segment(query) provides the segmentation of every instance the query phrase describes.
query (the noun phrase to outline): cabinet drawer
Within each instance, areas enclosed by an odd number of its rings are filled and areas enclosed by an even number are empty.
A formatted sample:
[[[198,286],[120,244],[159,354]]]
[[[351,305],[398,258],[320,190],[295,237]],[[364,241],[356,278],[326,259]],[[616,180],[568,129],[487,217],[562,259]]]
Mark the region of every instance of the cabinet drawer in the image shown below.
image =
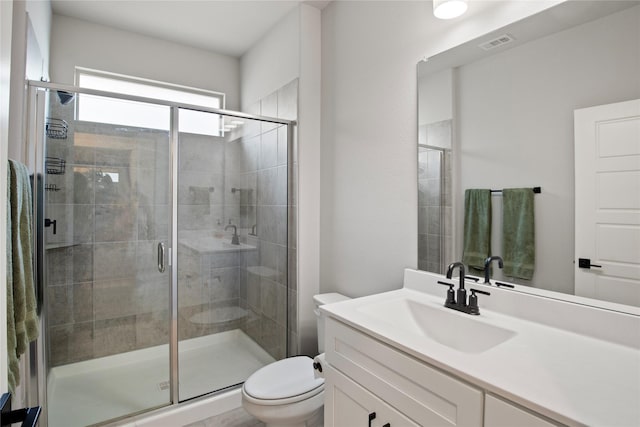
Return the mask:
[[[490,395],[486,395],[485,402],[485,427],[510,427],[514,426],[523,427],[556,427],[560,425],[546,420],[539,416],[518,407],[499,398]]]
[[[326,358],[329,364],[367,389],[420,425],[457,426],[482,426],[483,395],[482,391],[458,380],[412,357],[374,339],[332,318],[326,318]]]
[[[325,376],[325,412],[324,419],[325,427],[419,427],[402,414],[342,374],[331,366],[327,366]]]

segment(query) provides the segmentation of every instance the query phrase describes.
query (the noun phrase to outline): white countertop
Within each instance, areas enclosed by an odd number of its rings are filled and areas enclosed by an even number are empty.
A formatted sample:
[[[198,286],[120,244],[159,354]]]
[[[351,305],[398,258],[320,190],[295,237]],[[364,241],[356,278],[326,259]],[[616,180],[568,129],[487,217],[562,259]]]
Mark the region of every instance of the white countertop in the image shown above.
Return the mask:
[[[501,344],[480,353],[465,353],[439,343],[426,336],[400,328],[384,318],[390,313],[373,316],[360,309],[371,304],[387,303],[393,299],[408,299],[435,307],[443,307],[446,288],[442,286],[442,297],[406,288],[394,291],[323,306],[322,311],[335,318],[415,357],[480,387],[564,424],[596,426],[640,426],[640,349],[633,347],[504,314],[483,308],[482,299],[491,297],[480,295],[481,316],[473,316],[447,309],[456,315],[473,317],[478,321],[512,330],[517,334]],[[563,317],[562,308],[546,315]],[[531,304],[535,304],[535,297],[531,297]],[[637,329],[628,331],[635,335]]]

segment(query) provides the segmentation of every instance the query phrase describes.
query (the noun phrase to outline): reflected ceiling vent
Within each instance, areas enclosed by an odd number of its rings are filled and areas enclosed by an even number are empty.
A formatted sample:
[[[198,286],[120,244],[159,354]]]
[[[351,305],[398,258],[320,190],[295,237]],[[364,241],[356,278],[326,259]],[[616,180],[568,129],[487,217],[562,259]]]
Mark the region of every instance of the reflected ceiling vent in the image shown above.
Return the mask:
[[[514,37],[508,34],[503,34],[493,39],[483,43],[478,46],[486,51],[488,51],[515,41]]]

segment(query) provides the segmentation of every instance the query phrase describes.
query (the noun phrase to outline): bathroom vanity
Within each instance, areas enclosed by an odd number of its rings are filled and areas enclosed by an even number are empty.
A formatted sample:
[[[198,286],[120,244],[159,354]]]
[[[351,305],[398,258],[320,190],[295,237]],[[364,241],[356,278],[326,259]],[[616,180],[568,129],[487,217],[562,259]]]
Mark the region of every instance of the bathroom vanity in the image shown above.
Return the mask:
[[[382,427],[407,426],[557,426],[636,426],[640,425],[640,313],[625,313],[552,298],[552,293],[544,296],[467,282],[468,287],[490,292],[491,296],[479,295],[480,315],[474,316],[443,307],[447,289],[437,281],[447,281],[442,275],[406,269],[403,289],[320,307],[326,316],[325,426],[358,426]]]

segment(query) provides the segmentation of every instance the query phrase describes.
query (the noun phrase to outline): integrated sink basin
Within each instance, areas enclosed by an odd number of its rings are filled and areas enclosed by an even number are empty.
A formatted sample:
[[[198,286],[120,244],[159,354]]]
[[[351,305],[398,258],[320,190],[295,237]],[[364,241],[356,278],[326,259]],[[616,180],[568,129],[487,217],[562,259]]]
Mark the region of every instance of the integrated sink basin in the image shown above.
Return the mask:
[[[244,243],[234,244],[230,243],[230,238],[224,238],[224,239],[205,236],[199,236],[191,235],[187,237],[179,237],[179,243],[182,245],[200,253],[215,253],[238,252],[256,250],[256,247]]]
[[[451,310],[443,306],[429,305],[409,299],[402,298],[388,301],[361,306],[357,310],[364,314],[380,319],[407,332],[427,337],[441,344],[456,350],[467,353],[480,353],[490,349],[508,340],[517,334],[514,331],[483,322],[477,317]]]

